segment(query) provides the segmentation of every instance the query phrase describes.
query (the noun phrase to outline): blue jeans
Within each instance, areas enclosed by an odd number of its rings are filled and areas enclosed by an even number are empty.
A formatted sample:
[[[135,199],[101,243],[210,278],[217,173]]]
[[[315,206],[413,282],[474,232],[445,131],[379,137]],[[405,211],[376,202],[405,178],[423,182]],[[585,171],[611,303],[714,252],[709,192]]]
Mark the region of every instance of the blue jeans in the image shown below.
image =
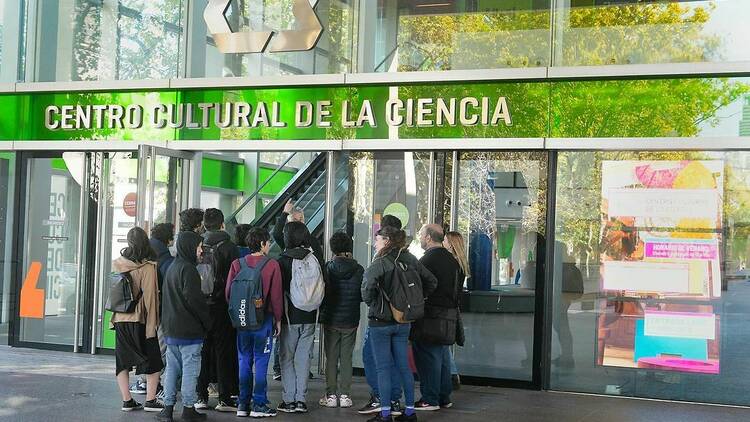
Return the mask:
[[[376,364],[381,403],[384,409],[390,406],[392,399],[392,385],[400,383],[404,391],[406,407],[414,407],[414,378],[408,363],[408,340],[411,324],[396,324],[385,326],[369,326],[372,348]],[[394,368],[399,372],[394,378]]]
[[[436,345],[419,342],[413,342],[412,347],[420,381],[420,388],[422,396],[422,400],[432,405],[439,405],[450,403],[450,398],[452,391],[451,368],[451,360],[449,347],[442,345]]]
[[[261,406],[269,403],[267,396],[267,373],[272,349],[273,317],[267,314],[262,327],[255,331],[237,331],[237,344],[239,367],[239,404],[250,405],[250,396],[252,390],[252,400],[255,405]],[[253,375],[253,366],[256,371]]]
[[[179,378],[182,378],[181,384],[182,402],[184,407],[193,407],[197,399],[196,387],[201,365],[201,354],[203,343],[189,345],[167,345],[166,352],[166,367],[164,383],[164,401],[165,405],[175,406],[176,400],[177,383]]]
[[[362,357],[366,380],[372,391],[372,395],[376,398],[380,398],[378,383],[378,378],[376,365],[370,338],[370,328],[368,327],[365,331],[362,352]],[[391,401],[400,400],[402,393],[402,391],[400,382],[393,382],[391,388]],[[392,370],[391,379],[397,380],[400,379],[400,374],[397,368],[394,366]]]

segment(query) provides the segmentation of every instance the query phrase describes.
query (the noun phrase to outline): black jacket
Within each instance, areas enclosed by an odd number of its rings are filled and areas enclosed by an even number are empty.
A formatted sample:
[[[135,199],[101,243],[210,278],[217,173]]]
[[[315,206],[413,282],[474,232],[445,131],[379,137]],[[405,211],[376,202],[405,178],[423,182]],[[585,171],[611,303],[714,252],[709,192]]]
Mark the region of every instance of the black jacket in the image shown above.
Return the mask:
[[[359,325],[360,315],[360,304],[362,300],[361,291],[364,269],[357,261],[351,258],[337,256],[326,264],[327,279],[325,297],[321,310],[320,321],[324,324],[339,328],[354,328]]]
[[[286,249],[284,238],[284,231],[289,214],[282,212],[277,220],[272,232],[272,237],[282,251]],[[319,262],[325,262],[324,255],[321,245],[316,238],[310,235],[307,241]]]
[[[454,309],[458,307],[458,295],[465,277],[460,265],[450,252],[446,248],[438,247],[426,251],[420,261],[437,279],[437,286],[434,292],[428,295],[425,304],[427,308],[433,307]]]
[[[180,232],[176,241],[177,257],[170,266],[166,274],[163,287],[163,312],[161,322],[165,337],[188,339],[195,339],[204,338],[211,322],[206,298],[201,291],[201,279],[196,267],[197,261],[196,250],[202,239],[196,232]]]
[[[391,311],[380,291],[379,286],[385,291],[390,291],[394,267],[394,261],[399,254],[397,250],[393,250],[388,255],[375,258],[364,274],[364,282],[362,286],[362,299],[369,306],[368,317],[372,326],[396,324]],[[434,275],[423,266],[408,250],[403,249],[398,259],[407,265],[407,277],[422,284],[423,294],[428,297],[435,289],[437,285],[437,280]]]
[[[169,267],[174,260],[167,246],[160,240],[152,237],[149,241],[150,245],[156,254],[157,266],[158,285],[161,292],[164,278]]]
[[[304,259],[311,251],[304,248],[294,248],[289,250],[285,250],[280,256],[278,260],[281,270],[284,299],[286,314],[282,321],[283,323],[298,324],[315,324],[317,317],[317,311],[308,312],[300,310],[294,306],[289,298],[292,274],[292,263],[294,259]]]
[[[211,303],[226,305],[225,290],[227,279],[232,262],[239,258],[239,251],[236,245],[232,242],[229,234],[222,230],[218,231],[208,231],[203,234],[204,241],[204,247],[214,247],[220,244],[216,250],[214,257],[216,264],[214,290],[210,299]]]

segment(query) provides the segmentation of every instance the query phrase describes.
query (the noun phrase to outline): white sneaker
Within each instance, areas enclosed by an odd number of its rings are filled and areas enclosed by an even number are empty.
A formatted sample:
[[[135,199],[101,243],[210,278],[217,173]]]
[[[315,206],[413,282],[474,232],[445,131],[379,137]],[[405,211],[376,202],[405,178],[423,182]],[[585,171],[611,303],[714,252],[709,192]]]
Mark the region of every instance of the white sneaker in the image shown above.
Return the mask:
[[[353,402],[351,398],[347,395],[341,395],[339,399],[341,408],[349,408],[353,406]]]
[[[338,406],[338,397],[335,395],[329,395],[323,397],[319,400],[319,404],[324,407],[333,408],[339,407]]]
[[[194,408],[197,410],[203,410],[208,409],[208,405],[207,401],[200,399],[198,399],[194,404]]]

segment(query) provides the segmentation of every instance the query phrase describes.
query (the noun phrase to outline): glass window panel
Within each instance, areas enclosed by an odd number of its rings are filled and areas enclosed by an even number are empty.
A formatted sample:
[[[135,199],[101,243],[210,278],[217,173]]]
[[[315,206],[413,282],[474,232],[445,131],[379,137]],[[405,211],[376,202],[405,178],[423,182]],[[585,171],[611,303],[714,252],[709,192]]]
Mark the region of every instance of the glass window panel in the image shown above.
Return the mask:
[[[40,17],[40,39],[36,80],[44,81],[146,79],[177,78],[180,67],[180,39],[182,35],[181,19],[184,4],[184,0],[126,1],[107,0],[99,2],[75,0],[62,0],[58,2],[40,2],[38,13]]]
[[[554,65],[563,66],[591,65],[742,61],[750,59],[750,51],[746,47],[746,41],[750,36],[750,30],[746,23],[750,17],[750,11],[745,0],[701,1],[688,0],[668,1],[637,1],[570,0],[558,2],[555,18]]]
[[[461,374],[480,377],[515,379],[529,381],[532,377],[532,363],[537,270],[539,250],[543,243],[546,203],[546,159],[544,153],[501,152],[473,153],[460,153],[459,170],[459,190],[457,194],[458,228],[466,243],[471,276],[467,278],[462,305],[462,315],[466,332],[466,346],[456,348],[455,359]]]
[[[0,82],[4,83],[15,82],[23,79],[24,73],[25,56],[26,18],[26,10],[25,1],[21,0],[5,0],[0,3]]]
[[[381,72],[533,67],[549,65],[550,45],[550,2],[546,0],[482,1],[467,2],[461,1],[448,1],[442,2],[418,1],[377,0],[362,5],[363,20],[359,45],[361,60],[360,70],[364,72]]]
[[[749,405],[744,386],[749,373],[744,366],[748,334],[746,309],[750,295],[748,264],[749,219],[746,204],[750,194],[750,152],[685,151],[681,152],[564,152],[559,154],[556,199],[555,247],[551,388],[627,396]]]

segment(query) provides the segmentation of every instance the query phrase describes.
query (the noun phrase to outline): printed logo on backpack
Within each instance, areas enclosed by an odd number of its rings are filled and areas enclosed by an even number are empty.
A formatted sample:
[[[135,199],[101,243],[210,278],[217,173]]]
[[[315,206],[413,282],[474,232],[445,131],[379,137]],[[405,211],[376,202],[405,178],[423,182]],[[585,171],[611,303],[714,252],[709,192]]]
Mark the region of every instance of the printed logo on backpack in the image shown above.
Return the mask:
[[[247,257],[239,259],[241,268],[232,281],[231,289],[228,304],[228,310],[233,327],[239,330],[255,331],[261,328],[265,320],[266,302],[263,295],[262,280],[262,272],[263,268],[271,259],[267,257],[263,257],[254,268],[249,267],[247,261]]]

